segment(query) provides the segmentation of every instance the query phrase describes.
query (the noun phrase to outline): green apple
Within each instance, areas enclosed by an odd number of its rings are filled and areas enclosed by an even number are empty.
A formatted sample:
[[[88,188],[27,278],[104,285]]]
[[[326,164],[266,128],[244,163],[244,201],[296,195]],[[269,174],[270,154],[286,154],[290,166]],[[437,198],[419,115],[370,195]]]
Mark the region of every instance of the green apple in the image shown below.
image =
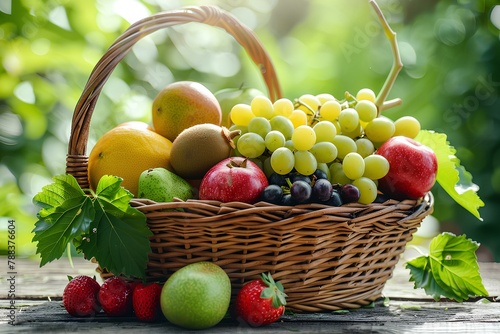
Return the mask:
[[[221,126],[224,126],[228,128],[231,126],[230,116],[230,112],[233,106],[240,103],[245,104],[250,104],[254,97],[259,96],[265,96],[265,94],[259,90],[255,88],[247,87],[241,88],[231,88],[223,89],[219,91],[214,94],[219,102],[221,108],[222,114],[222,119]]]
[[[160,302],[161,309],[167,320],[172,323],[184,328],[193,329],[204,329],[212,327],[219,323],[224,317],[228,311],[231,298],[231,283],[229,277],[222,268],[212,262],[202,261],[187,265],[176,271],[165,283],[161,291]]]

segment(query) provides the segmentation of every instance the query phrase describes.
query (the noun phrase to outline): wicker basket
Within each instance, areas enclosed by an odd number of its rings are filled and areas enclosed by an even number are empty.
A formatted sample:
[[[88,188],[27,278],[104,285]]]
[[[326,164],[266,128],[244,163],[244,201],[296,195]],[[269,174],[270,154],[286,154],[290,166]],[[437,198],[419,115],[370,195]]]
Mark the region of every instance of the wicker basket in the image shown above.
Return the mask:
[[[262,272],[270,272],[275,279],[282,282],[289,297],[287,307],[297,312],[302,312],[356,308],[366,305],[380,297],[385,283],[391,276],[396,263],[424,217],[432,212],[433,197],[429,194],[421,200],[389,201],[367,205],[355,204],[333,207],[317,204],[290,206],[279,206],[261,202],[254,205],[242,203],[222,203],[214,201],[191,200],[184,202],[158,203],[143,199],[133,199],[131,204],[146,215],[148,225],[154,235],[150,240],[152,249],[146,274],[149,280],[165,281],[176,270],[190,263],[201,261],[212,261],[224,269],[232,280],[233,296],[244,283],[259,277]],[[272,100],[279,98],[281,94],[274,69],[268,55],[253,32],[241,24],[232,16],[216,7],[200,6],[156,14],[134,24],[119,37],[96,65],[76,106],[73,118],[67,161],[67,173],[75,176],[82,187],[88,188],[86,145],[88,140],[90,119],[102,88],[116,66],[138,40],[158,29],[189,22],[197,22],[223,28],[241,44],[259,68]],[[111,274],[101,269],[103,279]],[[184,210],[167,210],[180,207]]]

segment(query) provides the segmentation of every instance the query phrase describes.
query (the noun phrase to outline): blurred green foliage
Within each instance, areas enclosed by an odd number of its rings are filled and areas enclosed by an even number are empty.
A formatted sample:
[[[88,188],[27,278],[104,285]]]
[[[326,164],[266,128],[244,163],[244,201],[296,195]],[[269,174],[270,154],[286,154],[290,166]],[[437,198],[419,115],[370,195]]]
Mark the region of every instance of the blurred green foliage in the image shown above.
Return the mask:
[[[229,11],[254,30],[264,43],[276,67],[284,95],[293,99],[305,93],[331,93],[338,96],[367,87],[377,92],[383,84],[392,63],[390,46],[367,0],[221,0],[217,1],[105,0],[72,1],[68,0],[2,0],[0,6],[0,252],[6,254],[7,220],[16,220],[18,255],[31,256],[36,250],[31,242],[36,210],[30,200],[55,175],[64,173],[72,112],[93,67],[109,46],[131,23],[158,11],[176,9],[188,5],[215,4]],[[493,0],[378,0],[379,4],[397,35],[405,67],[398,78],[389,98],[401,97],[403,106],[386,111],[386,115],[394,119],[404,115],[413,115],[421,121],[423,128],[446,133],[463,164],[473,175],[486,206],[480,211],[484,221],[479,221],[456,204],[437,185],[434,190],[436,202],[434,215],[441,221],[443,230],[464,233],[480,243],[500,261],[500,226],[495,217],[499,215],[500,175],[499,115],[500,107],[500,8]],[[168,83],[181,80],[200,81],[214,92],[220,89],[245,85],[266,91],[257,68],[232,38],[219,29],[199,24],[186,24],[157,32],[141,40],[118,66],[104,88],[92,119],[89,149],[99,136],[116,124],[130,120],[150,121],[151,103],[157,92]]]

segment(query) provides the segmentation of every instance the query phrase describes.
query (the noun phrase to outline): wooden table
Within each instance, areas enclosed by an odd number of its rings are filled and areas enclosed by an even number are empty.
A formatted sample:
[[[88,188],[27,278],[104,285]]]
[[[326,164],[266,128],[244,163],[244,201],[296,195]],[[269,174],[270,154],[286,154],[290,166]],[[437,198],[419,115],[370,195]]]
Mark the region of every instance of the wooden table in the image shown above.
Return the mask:
[[[446,333],[500,333],[500,284],[500,263],[480,263],[480,269],[484,284],[490,295],[486,300],[480,299],[459,303],[444,300],[436,302],[425,295],[423,290],[413,290],[413,284],[408,281],[409,275],[407,270],[398,265],[391,280],[387,282],[384,291],[387,303],[379,302],[372,307],[353,310],[307,314],[286,314],[280,321],[269,326],[254,329],[238,323],[225,319],[215,327],[201,332],[231,333],[235,334],[251,332],[274,333],[309,332],[320,333]],[[0,295],[0,333],[27,332],[47,332],[70,333],[89,330],[93,333],[106,333],[114,331],[120,333],[200,333],[200,331],[187,331],[172,325],[165,321],[151,324],[139,322],[132,317],[114,318],[108,317],[102,313],[92,318],[76,318],[67,314],[62,305],[61,296],[67,281],[67,275],[75,276],[79,274],[95,275],[95,265],[80,258],[76,258],[72,269],[65,258],[40,268],[37,261],[16,259],[15,275],[11,275],[4,269]],[[15,282],[12,286],[15,290],[15,310],[10,307],[12,299],[8,297],[10,276],[15,277]],[[11,314],[15,321],[15,326],[9,325]],[[0,257],[1,261],[7,266],[7,258]]]

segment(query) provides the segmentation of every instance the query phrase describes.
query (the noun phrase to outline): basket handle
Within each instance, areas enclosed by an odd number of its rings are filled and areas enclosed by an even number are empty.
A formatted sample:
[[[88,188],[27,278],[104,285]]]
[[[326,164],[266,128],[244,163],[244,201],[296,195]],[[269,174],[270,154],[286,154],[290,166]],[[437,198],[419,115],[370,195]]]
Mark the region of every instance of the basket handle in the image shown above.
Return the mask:
[[[184,9],[157,13],[134,23],[121,35],[114,42],[93,69],[74,110],[67,157],[66,172],[74,176],[82,188],[89,188],[87,171],[88,163],[88,157],[86,153],[91,117],[101,91],[105,83],[117,65],[140,39],[160,29],[184,23],[197,22],[222,28],[230,34],[242,45],[253,61],[259,68],[269,92],[269,96],[273,101],[281,97],[281,92],[274,67],[265,49],[254,33],[247,27],[241,23],[231,14],[215,6],[191,6],[182,8]]]

